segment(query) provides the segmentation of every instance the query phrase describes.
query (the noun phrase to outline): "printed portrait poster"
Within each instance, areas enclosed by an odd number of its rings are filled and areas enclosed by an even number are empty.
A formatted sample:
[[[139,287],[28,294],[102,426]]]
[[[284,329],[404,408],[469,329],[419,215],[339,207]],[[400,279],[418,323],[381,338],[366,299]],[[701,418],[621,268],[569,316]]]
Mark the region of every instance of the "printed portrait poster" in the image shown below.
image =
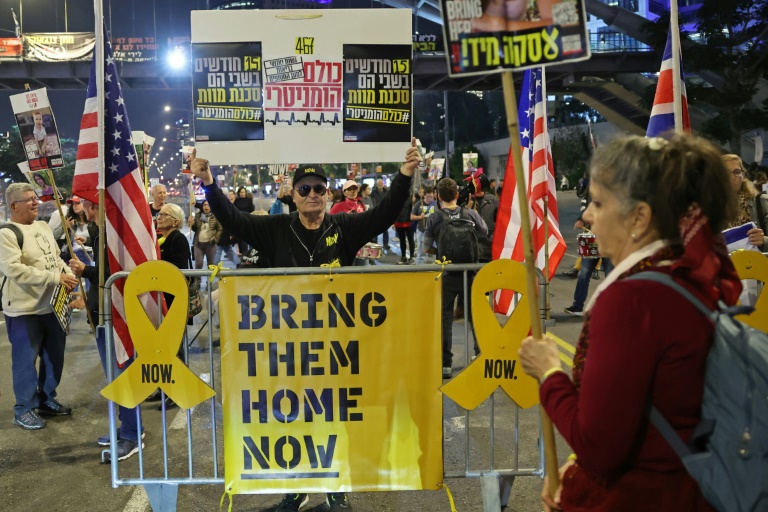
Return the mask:
[[[439,180],[442,176],[444,167],[445,159],[443,158],[433,158],[430,163],[428,175],[428,179],[435,181]]]
[[[25,92],[21,94],[10,96],[11,105],[14,112],[30,170],[35,171],[43,169],[56,169],[64,166],[61,144],[53,113],[48,99],[46,88]]]
[[[48,202],[54,200],[54,188],[51,182],[48,170],[39,171],[33,172],[29,170],[28,162],[20,162],[18,165],[19,169],[33,187],[36,195],[41,202]],[[63,202],[63,197],[59,191],[59,200]]]
[[[559,63],[584,60],[590,58],[590,49],[586,23],[584,0],[441,0],[444,37],[447,45],[446,52],[450,76],[481,74],[508,69],[523,69]]]
[[[345,103],[343,128],[345,142],[395,142],[407,139],[410,135],[410,122],[412,101],[411,90],[411,47],[407,45],[359,45],[345,44],[343,48],[344,56],[344,78],[343,82]]]
[[[462,153],[463,175],[473,175],[477,171],[478,157],[478,153]]]
[[[214,43],[192,44],[194,121],[196,141],[214,142],[219,141],[251,141],[264,139],[262,75],[262,46],[260,42],[246,42],[242,43]]]

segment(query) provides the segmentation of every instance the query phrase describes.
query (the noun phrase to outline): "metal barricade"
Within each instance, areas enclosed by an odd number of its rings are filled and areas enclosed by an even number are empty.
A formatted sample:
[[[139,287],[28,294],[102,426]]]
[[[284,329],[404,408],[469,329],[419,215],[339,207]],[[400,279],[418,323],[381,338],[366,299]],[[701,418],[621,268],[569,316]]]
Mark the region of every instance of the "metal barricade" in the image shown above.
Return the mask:
[[[102,453],[111,452],[111,486],[144,486],[154,512],[171,512],[176,510],[179,485],[198,485],[217,484],[223,486],[225,482],[220,470],[219,445],[223,440],[219,423],[221,416],[214,397],[208,400],[211,418],[210,449],[204,460],[194,449],[192,426],[193,410],[185,410],[187,467],[185,476],[171,476],[169,469],[169,426],[164,399],[162,402],[162,476],[148,476],[145,466],[146,451],[139,442],[138,457],[138,476],[120,478],[116,443],[110,443],[110,448]],[[488,464],[480,469],[472,467],[472,457],[470,429],[470,415],[474,411],[464,411],[464,457],[463,470],[443,469],[444,479],[480,478],[484,512],[497,512],[507,505],[515,476],[544,476],[544,451],[539,418],[536,444],[533,448],[537,461],[532,467],[524,468],[520,466],[520,410],[514,403],[513,439],[499,439],[496,434],[497,405],[494,392],[488,400],[489,428]],[[274,268],[276,269],[220,270],[219,277],[328,274],[328,270],[319,268]],[[344,267],[332,269],[334,274],[406,273],[427,271],[434,272],[435,267],[419,266],[397,266],[382,265],[373,267]],[[103,298],[105,317],[106,347],[113,347],[111,307],[111,287],[117,280],[128,278],[129,272],[122,272],[111,275],[105,284]],[[208,356],[206,373],[210,376],[209,385],[215,389],[217,380],[212,347],[213,326],[212,300],[209,283],[207,297]],[[463,296],[464,310],[469,312],[470,291],[468,285],[468,273],[481,269],[483,264],[450,264],[450,271],[463,273],[464,292]],[[496,449],[500,443],[514,448],[512,468],[497,468]],[[548,283],[539,271],[539,293],[541,318],[546,319]],[[464,330],[466,353],[466,365],[471,364],[470,353],[474,353],[473,346],[474,336],[470,337],[470,322],[464,321]],[[117,439],[116,406],[109,400],[108,409],[111,439]],[[114,381],[113,363],[113,350],[106,350],[107,383]],[[212,275],[210,270],[182,270],[184,276],[204,279]],[[183,341],[184,354],[190,367],[188,338],[185,330]],[[213,466],[210,473],[196,468],[209,463]],[[141,416],[137,411],[139,432],[143,431]]]

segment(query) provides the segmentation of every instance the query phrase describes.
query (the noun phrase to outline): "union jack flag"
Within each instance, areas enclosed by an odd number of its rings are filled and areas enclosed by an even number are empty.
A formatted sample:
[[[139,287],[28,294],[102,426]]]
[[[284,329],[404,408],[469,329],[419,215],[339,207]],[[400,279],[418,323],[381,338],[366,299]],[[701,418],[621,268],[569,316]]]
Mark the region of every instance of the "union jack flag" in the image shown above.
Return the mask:
[[[647,137],[654,137],[671,130],[675,130],[674,111],[673,73],[672,28],[668,34],[652,110],[646,134]],[[679,53],[676,58],[680,60],[680,91],[682,102],[682,116],[683,130],[689,133],[691,132],[687,101],[681,57]]]
[[[128,117],[110,44],[105,30],[104,72],[103,83],[96,79],[96,51],[92,62],[84,112],[82,119],[73,182],[72,193],[98,204],[98,190],[105,188],[105,228],[109,268],[112,273],[125,270],[129,271],[146,261],[159,259],[159,250],[134,146]],[[119,280],[112,290],[112,314],[116,356],[120,365],[133,356],[133,346],[125,319],[123,296],[124,280]],[[103,128],[104,160],[99,162],[99,128],[97,90],[98,86],[104,86],[104,119]],[[144,304],[150,318],[157,318],[157,303],[145,299]]]
[[[531,223],[533,246],[537,268],[545,270],[545,242],[548,246],[549,256],[549,280],[553,276],[566,250],[566,245],[559,228],[558,209],[554,171],[547,126],[545,76],[543,68],[524,71],[518,114],[524,171],[527,181],[523,184],[517,183],[511,149],[509,153],[492,246],[492,256],[494,260],[502,258],[524,261],[521,219],[517,191],[518,186],[526,186]],[[496,294],[496,310],[507,315],[511,313],[513,294],[505,289]]]

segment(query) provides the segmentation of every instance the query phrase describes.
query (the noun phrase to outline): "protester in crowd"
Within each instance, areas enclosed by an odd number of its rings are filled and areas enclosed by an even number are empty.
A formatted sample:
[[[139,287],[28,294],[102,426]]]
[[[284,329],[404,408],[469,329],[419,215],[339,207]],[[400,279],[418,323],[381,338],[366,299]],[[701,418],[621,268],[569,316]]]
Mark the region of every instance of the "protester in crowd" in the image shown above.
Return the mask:
[[[497,197],[499,196],[499,192],[497,191],[498,185],[498,183],[496,179],[491,179],[490,181],[489,188],[489,192],[495,196]]]
[[[137,453],[139,449],[138,425],[137,412],[141,412],[138,406],[134,408],[128,408],[118,405],[118,418],[121,423],[117,428],[117,458],[121,461],[126,459]],[[89,265],[77,258],[73,258],[69,261],[69,265],[76,277],[83,277],[89,281],[92,289],[97,290],[99,283],[99,270],[98,263],[94,266]],[[99,234],[99,216],[98,205],[86,200],[82,200],[83,210],[91,224],[91,235],[94,241],[94,260],[98,262],[98,256],[101,247],[98,242]],[[95,333],[97,348],[105,374],[107,373],[106,358],[106,342],[104,326],[96,326]],[[99,317],[99,310],[98,293],[88,294],[86,305],[81,298],[76,306],[82,308],[87,307],[91,314],[90,318],[96,322]],[[112,352],[112,374],[115,379],[124,372],[132,363],[134,359],[128,359],[121,369],[118,365],[113,344],[109,348]],[[110,435],[98,437],[97,442],[98,446],[110,446]],[[104,258],[105,272],[105,279],[110,276],[108,257]],[[105,462],[111,462],[111,453],[107,452]],[[142,430],[142,439],[146,436]]]
[[[15,395],[14,422],[26,430],[44,429],[46,421],[38,415],[71,415],[71,409],[56,401],[57,389],[63,370],[66,335],[49,303],[55,287],[60,284],[72,291],[77,284],[77,279],[59,256],[59,249],[51,230],[44,221],[38,221],[38,200],[32,186],[27,183],[12,183],[5,192],[6,204],[11,211],[9,227],[0,230],[0,273],[4,278],[0,298],[11,348],[11,363],[13,390]],[[35,366],[39,357],[39,371]]]
[[[483,236],[478,236],[480,252],[480,262],[487,262],[491,261],[491,249],[495,225],[499,202],[497,197],[493,194],[491,184],[486,175],[482,174],[479,178],[480,188],[474,195],[472,202],[472,208],[480,214],[486,224],[487,230],[487,234]]]
[[[236,198],[233,203],[237,209],[248,214],[255,212],[255,207],[252,194],[249,193],[246,188],[241,186],[237,191]],[[244,255],[248,254],[249,250],[248,244],[238,238],[237,242],[239,255]]]
[[[768,228],[768,194],[761,194],[746,177],[746,172],[741,158],[734,154],[727,154],[722,157],[723,162],[731,174],[732,189],[735,193],[738,207],[737,214],[728,224],[727,228],[734,228],[752,222],[756,225],[747,231],[748,242],[762,252],[768,252],[768,244],[765,237],[765,232]],[[739,300],[742,305],[754,306],[761,292],[762,285],[756,279],[742,280],[743,290]]]
[[[462,219],[474,222],[474,233],[478,238],[487,234],[487,228],[482,218],[475,210],[462,208],[457,205],[458,195],[458,184],[450,178],[444,178],[438,183],[437,192],[442,208],[434,214],[430,216],[426,225],[424,237],[424,246],[426,251],[432,251],[433,244],[437,244],[437,258],[441,259],[446,256],[440,253],[440,237],[449,232],[448,226],[453,224],[453,220]],[[463,302],[463,295],[464,285],[462,272],[444,272],[441,278],[442,282],[442,370],[444,379],[450,379],[452,375],[452,326],[454,315],[454,307],[457,297]],[[479,254],[464,256],[471,261],[455,261],[459,263],[478,262]],[[467,279],[468,291],[471,287],[475,273],[467,272]],[[471,301],[467,306],[465,317],[471,319]],[[475,342],[476,353],[478,347]]]
[[[346,213],[361,213],[365,211],[365,207],[358,196],[359,186],[354,180],[347,180],[342,187],[342,193],[344,197],[343,201],[338,202],[332,206],[330,212],[331,214]]]
[[[217,243],[218,248],[216,258],[216,265],[222,260],[223,257],[229,258],[236,267],[238,264],[238,257],[235,248],[237,241],[227,230],[222,227],[222,230]],[[235,192],[229,189],[228,194],[228,198],[232,204],[236,198]]]
[[[203,201],[198,212],[187,220],[194,234],[192,247],[194,251],[195,269],[202,269],[204,256],[208,265],[213,265],[217,263],[216,257],[218,241],[222,232],[222,228],[220,224],[211,213],[209,205],[207,201]]]
[[[283,182],[278,188],[277,196],[277,200],[284,204],[288,206],[289,213],[296,211],[296,207],[290,194],[290,188],[291,190],[290,181],[288,178],[284,178]]]
[[[727,228],[737,227],[752,221],[757,227],[750,229],[747,233],[750,243],[764,252],[768,251],[766,243],[765,233],[768,228],[768,195],[760,193],[750,181],[745,178],[746,171],[740,156],[733,154],[727,154],[722,157],[724,163],[731,173],[731,187],[737,194],[738,211],[736,216],[728,222]]]
[[[371,195],[374,205],[378,205],[379,203],[386,194],[388,189],[384,185],[384,180],[380,178],[376,180],[376,187],[372,190]],[[389,233],[387,228],[382,235],[382,246],[385,251],[389,251],[390,248],[389,243]]]
[[[150,204],[150,210],[156,230],[156,235],[158,238],[162,236],[160,231],[157,227],[157,216],[158,214],[166,203],[167,191],[165,185],[156,182],[150,189],[150,194],[152,198],[152,202]]]
[[[712,309],[721,301],[730,306],[735,304],[742,286],[719,234],[737,210],[729,185],[730,178],[715,147],[704,139],[677,134],[668,139],[633,136],[615,138],[596,150],[591,166],[592,202],[583,216],[601,240],[601,252],[616,263],[616,269],[600,286],[586,308],[586,317],[574,359],[572,380],[561,368],[559,347],[551,337],[541,342],[528,338],[523,342],[519,358],[525,372],[540,381],[540,403],[575,454],[561,469],[561,489],[551,498],[545,480],[543,498],[546,510],[574,510],[634,512],[656,510],[711,511],[695,481],[689,476],[681,461],[650,421],[647,413],[652,403],[687,443],[700,419],[706,363],[713,336],[713,323],[676,291],[661,283],[625,279],[648,270],[667,274]]]
[[[392,188],[373,209],[354,215],[326,215],[325,208],[328,181],[322,167],[318,165],[302,165],[295,172],[291,194],[296,204],[298,215],[251,216],[239,211],[227,201],[211,175],[208,160],[191,157],[189,164],[194,175],[200,179],[213,212],[223,226],[255,248],[275,267],[317,267],[337,262],[343,266],[352,264],[359,249],[393,223],[409,194],[411,178],[420,160],[414,137],[403,164],[392,183]],[[265,510],[270,512],[296,511],[305,506],[309,498],[305,493],[285,494],[280,504]],[[346,493],[327,493],[326,502],[315,509],[329,511],[353,510]]]
[[[161,253],[161,260],[169,262],[183,270],[191,268],[191,254],[188,240],[180,230],[184,224],[184,211],[176,204],[165,204],[157,215],[157,224],[162,236],[158,241]],[[166,304],[170,308],[174,301],[174,295],[163,292]],[[165,402],[166,409],[176,407],[176,404],[167,396]],[[155,401],[160,399],[159,391],[149,397],[146,401]],[[178,355],[186,363],[183,347],[180,347]],[[192,323],[190,318],[187,323]],[[157,408],[162,410],[162,405]],[[184,305],[185,311],[188,305]]]
[[[424,244],[424,235],[428,217],[434,213],[436,209],[436,205],[434,201],[434,191],[433,187],[425,186],[421,201],[414,205],[410,215],[411,220],[416,222],[417,226],[416,237],[416,264],[424,264],[426,256]]]
[[[363,183],[360,187],[360,200],[367,211],[368,210],[374,207],[374,203],[372,197],[371,199],[371,194],[370,185]]]
[[[411,213],[413,205],[413,200],[410,195],[404,205],[394,224],[397,236],[399,241],[401,252],[401,257],[398,264],[416,264],[415,253],[414,233],[412,229]],[[406,255],[408,252],[409,256]]]

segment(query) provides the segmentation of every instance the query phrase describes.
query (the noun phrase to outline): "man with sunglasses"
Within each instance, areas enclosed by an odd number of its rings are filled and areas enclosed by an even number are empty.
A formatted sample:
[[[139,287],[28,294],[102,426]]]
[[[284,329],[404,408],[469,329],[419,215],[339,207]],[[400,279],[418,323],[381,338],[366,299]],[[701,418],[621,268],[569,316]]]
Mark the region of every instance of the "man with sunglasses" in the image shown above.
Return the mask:
[[[335,262],[345,265],[352,265],[358,250],[393,224],[409,196],[412,176],[421,159],[414,137],[399,172],[393,180],[389,191],[374,208],[352,215],[325,215],[327,180],[323,168],[318,165],[301,165],[295,173],[290,193],[297,208],[295,213],[265,216],[247,215],[237,210],[227,199],[218,187],[210,172],[208,161],[192,155],[189,166],[193,174],[201,179],[207,200],[213,213],[225,229],[254,248],[269,261],[270,267],[317,267]],[[303,510],[310,498],[304,493],[285,494],[280,503],[261,512],[282,512]],[[318,511],[351,511],[352,507],[346,493],[328,493],[326,502],[312,509]]]
[[[6,189],[6,202],[11,210],[10,223],[0,228],[0,270],[2,274],[0,296],[11,350],[13,390],[15,395],[14,422],[24,429],[33,430],[44,428],[47,422],[38,415],[56,416],[71,415],[71,409],[56,401],[56,391],[63,372],[66,335],[58,321],[50,303],[54,288],[60,284],[70,291],[77,285],[77,279],[59,256],[60,251],[51,229],[45,221],[38,221],[38,200],[32,186],[26,183],[13,183]],[[39,371],[35,366],[39,357]]]

